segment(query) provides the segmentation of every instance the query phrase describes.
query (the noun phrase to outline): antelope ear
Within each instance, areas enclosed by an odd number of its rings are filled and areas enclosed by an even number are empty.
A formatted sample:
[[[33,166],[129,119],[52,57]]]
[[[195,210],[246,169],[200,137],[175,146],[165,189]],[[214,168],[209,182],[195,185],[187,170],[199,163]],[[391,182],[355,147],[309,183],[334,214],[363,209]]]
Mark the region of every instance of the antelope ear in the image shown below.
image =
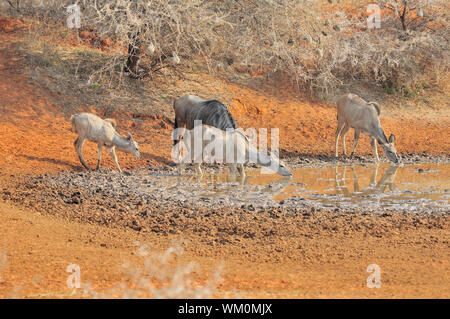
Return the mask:
[[[394,143],[395,141],[395,135],[393,134],[391,134],[388,141],[390,142],[388,143]]]
[[[128,132],[128,138],[129,140],[133,140],[133,138],[130,132]]]

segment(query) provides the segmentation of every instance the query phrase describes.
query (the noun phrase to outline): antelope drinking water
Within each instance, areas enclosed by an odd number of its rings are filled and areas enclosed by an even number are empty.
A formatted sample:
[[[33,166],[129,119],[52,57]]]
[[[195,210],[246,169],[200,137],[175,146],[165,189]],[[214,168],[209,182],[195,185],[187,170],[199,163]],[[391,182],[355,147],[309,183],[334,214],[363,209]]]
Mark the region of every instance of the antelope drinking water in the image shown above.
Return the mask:
[[[340,134],[342,133],[342,138],[344,155],[347,155],[346,151],[345,136],[350,128],[355,128],[354,139],[354,143],[351,154],[352,157],[357,146],[360,133],[363,132],[371,138],[371,144],[373,148],[376,162],[379,161],[376,142],[384,149],[389,160],[395,163],[400,162],[394,145],[395,137],[392,133],[388,140],[379,122],[380,109],[377,103],[373,102],[367,102],[355,94],[346,94],[338,99],[337,104],[337,113],[338,125],[335,138],[335,156],[338,157],[338,142]]]
[[[132,136],[128,131],[128,138],[123,137],[116,132],[115,128],[116,124],[113,119],[103,119],[92,113],[82,113],[71,116],[72,129],[80,136],[75,140],[74,145],[82,164],[87,170],[89,168],[85,161],[82,153],[82,149],[85,141],[87,139],[98,144],[98,158],[96,170],[99,170],[102,150],[103,146],[107,147],[111,155],[118,170],[122,172],[117,160],[117,157],[115,153],[116,148],[121,151],[130,153],[139,159],[140,155],[138,145],[134,140]]]
[[[192,162],[195,166],[196,173],[202,175],[201,164],[206,156],[210,156],[209,160],[226,163],[230,165],[231,175],[235,174],[236,166],[241,175],[245,174],[243,165],[249,161],[254,161],[259,164],[272,170],[276,173],[285,176],[292,176],[292,174],[278,158],[273,154],[268,155],[264,152],[260,152],[251,144],[246,136],[241,131],[236,129],[224,131],[212,126],[204,125],[200,125],[189,131],[186,130],[181,138],[182,142],[175,145],[173,150],[174,152],[173,156],[180,162],[185,163]],[[199,135],[194,131],[199,129]]]

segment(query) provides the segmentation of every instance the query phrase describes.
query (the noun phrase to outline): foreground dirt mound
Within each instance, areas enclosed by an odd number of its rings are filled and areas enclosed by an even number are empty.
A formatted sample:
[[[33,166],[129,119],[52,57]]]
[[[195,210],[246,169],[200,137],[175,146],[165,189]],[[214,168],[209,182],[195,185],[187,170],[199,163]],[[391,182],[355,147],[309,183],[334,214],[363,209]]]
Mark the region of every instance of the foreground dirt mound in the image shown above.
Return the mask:
[[[2,190],[2,200],[20,206],[33,213],[22,223],[18,217],[8,217],[5,221],[6,234],[11,233],[6,226],[15,223],[14,229],[31,221],[31,228],[16,242],[8,240],[6,247],[11,265],[5,272],[8,284],[0,289],[0,295],[11,292],[12,277],[15,283],[26,282],[23,296],[52,291],[69,292],[64,285],[64,269],[75,260],[88,272],[83,279],[94,283],[97,290],[108,289],[117,283],[130,280],[128,275],[111,266],[122,264],[124,258],[139,264],[139,259],[126,257],[138,248],[132,246],[133,236],[148,244],[149,250],[156,251],[180,242],[186,254],[182,260],[187,264],[193,261],[200,265],[194,276],[196,284],[203,284],[219,265],[224,265],[216,294],[220,297],[235,292],[242,297],[440,297],[449,296],[448,281],[442,276],[448,266],[449,219],[447,214],[396,213],[388,211],[381,214],[365,210],[329,210],[295,207],[260,207],[252,205],[229,207],[224,203],[216,207],[205,207],[185,201],[180,193],[177,199],[163,198],[157,191],[142,197],[127,191],[127,180],[114,171],[103,171],[96,173],[75,173],[67,176],[66,180],[51,175],[35,178],[12,178]],[[42,274],[39,286],[29,286],[25,278],[33,282],[32,269],[12,266],[22,263],[28,250],[17,250],[18,242],[31,244],[32,259],[56,258],[60,261],[49,267],[39,267]],[[379,264],[383,272],[383,289],[376,291],[366,288],[367,266],[374,263]],[[93,181],[101,175],[113,183],[104,187],[99,185],[88,188],[75,186],[80,180]],[[56,232],[54,236],[43,236],[39,228],[54,229],[62,221],[67,224],[65,233]],[[64,237],[71,247],[77,247],[77,253],[73,253],[55,236]],[[95,232],[84,233],[83,225],[95,226]],[[39,221],[32,217],[38,214],[50,217],[51,223],[41,216]],[[55,278],[48,276],[49,271],[61,273]],[[98,253],[102,260],[96,261],[93,255]],[[53,253],[33,254],[42,250]],[[105,266],[110,270],[98,266],[93,267],[92,263]],[[118,236],[124,236],[118,241],[112,239]],[[333,282],[326,281],[332,275]]]

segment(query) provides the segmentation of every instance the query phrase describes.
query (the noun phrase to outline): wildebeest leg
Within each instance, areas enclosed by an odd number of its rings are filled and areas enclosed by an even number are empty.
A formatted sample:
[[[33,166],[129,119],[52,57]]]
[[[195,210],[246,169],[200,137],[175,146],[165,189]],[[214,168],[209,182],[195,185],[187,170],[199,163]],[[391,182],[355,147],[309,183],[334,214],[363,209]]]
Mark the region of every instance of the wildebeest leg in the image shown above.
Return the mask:
[[[354,142],[351,154],[351,157],[355,156],[354,155],[355,150],[358,144],[358,142],[360,134],[360,130],[356,129],[355,128],[354,138]]]
[[[181,143],[175,144],[176,140],[175,139],[175,131],[173,134],[174,141],[174,145],[172,149],[172,153],[173,159],[176,162],[179,169],[180,173],[183,173],[185,168],[185,162],[187,158],[184,156],[185,150],[183,147],[185,143]]]
[[[89,170],[89,168],[85,161],[83,156],[82,149],[84,145],[85,139],[83,138],[78,137],[75,141],[74,144],[74,146],[78,154],[79,159],[82,164],[85,168]]]
[[[122,171],[119,165],[115,151],[115,147],[114,146],[110,148],[109,151],[113,159],[116,166],[120,173],[121,172],[122,174]]]
[[[178,124],[176,115],[175,114],[174,125],[173,134],[172,136],[174,144],[174,147],[179,141],[179,133],[178,135],[179,131],[178,133],[179,129],[178,131],[179,126]]]
[[[347,156],[346,147],[346,142],[345,137],[346,139],[346,134],[347,134],[350,128],[350,127],[347,122],[342,131],[343,150],[344,154],[346,156]]]
[[[172,136],[172,138],[174,142],[174,146],[178,144],[184,135],[186,131],[186,123],[183,121],[176,118],[175,117],[174,124],[174,128]]]
[[[96,169],[99,170],[100,166],[100,165],[102,150],[103,145],[99,143],[98,146],[98,158],[97,165]]]
[[[375,138],[371,138],[371,144],[374,151],[375,158],[375,162],[379,163],[377,162],[379,162],[379,158],[378,155],[376,142]]]
[[[341,121],[339,121],[335,136],[335,157],[338,157],[338,143],[340,134],[342,130],[343,126],[345,122]]]

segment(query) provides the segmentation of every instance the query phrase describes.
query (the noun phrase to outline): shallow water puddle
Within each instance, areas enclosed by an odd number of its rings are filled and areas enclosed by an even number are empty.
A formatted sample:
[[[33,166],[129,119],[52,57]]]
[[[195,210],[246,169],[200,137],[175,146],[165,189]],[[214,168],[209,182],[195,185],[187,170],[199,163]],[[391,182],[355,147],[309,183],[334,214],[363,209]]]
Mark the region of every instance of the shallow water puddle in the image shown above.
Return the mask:
[[[204,190],[199,194],[204,201],[211,197],[229,196],[236,200],[237,196],[241,201],[249,204],[254,200],[260,203],[262,195],[268,199],[276,201],[287,200],[312,200],[326,206],[371,206],[387,208],[402,208],[406,209],[423,207],[438,208],[446,210],[450,209],[450,164],[423,164],[400,166],[391,166],[387,164],[373,165],[366,166],[347,166],[341,165],[317,168],[299,168],[293,171],[293,178],[284,178],[275,174],[261,174],[260,169],[247,170],[247,176],[244,180],[238,176],[235,180],[228,175],[205,175],[201,179],[193,180],[188,185],[194,189],[202,184]]]

